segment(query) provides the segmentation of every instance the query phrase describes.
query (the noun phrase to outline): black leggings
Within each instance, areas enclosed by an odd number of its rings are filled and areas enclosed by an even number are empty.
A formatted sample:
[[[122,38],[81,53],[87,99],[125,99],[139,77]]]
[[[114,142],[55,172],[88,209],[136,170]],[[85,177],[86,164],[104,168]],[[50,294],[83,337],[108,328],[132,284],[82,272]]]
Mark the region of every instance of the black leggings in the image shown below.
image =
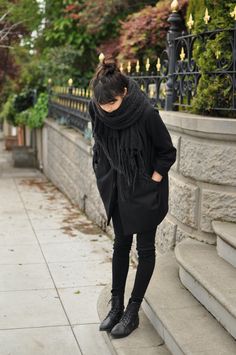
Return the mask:
[[[113,247],[112,270],[112,289],[111,291],[112,295],[119,295],[124,298],[125,285],[129,268],[129,257],[133,239],[133,234],[125,235],[122,231],[122,226],[118,206],[116,202],[113,213],[112,218],[115,236]],[[149,283],[154,270],[156,253],[155,252],[155,240],[156,228],[149,231],[137,233],[137,240],[136,247],[138,255],[138,262],[133,289],[129,300],[137,301],[141,303]]]

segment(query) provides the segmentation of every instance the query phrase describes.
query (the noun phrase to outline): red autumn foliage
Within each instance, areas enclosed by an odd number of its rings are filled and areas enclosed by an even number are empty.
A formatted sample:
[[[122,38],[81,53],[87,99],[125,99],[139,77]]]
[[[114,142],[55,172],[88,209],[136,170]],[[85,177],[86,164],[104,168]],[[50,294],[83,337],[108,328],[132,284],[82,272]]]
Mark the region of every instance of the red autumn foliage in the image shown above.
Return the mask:
[[[93,0],[89,0],[82,4],[75,4],[67,5],[64,11],[67,15],[70,18],[78,21],[78,26],[84,26],[87,32],[91,34],[95,34],[98,30],[102,28],[103,25],[106,21],[108,16],[111,16],[115,14],[114,10],[116,6],[117,1],[109,2],[102,0],[97,0],[95,3]]]
[[[138,1],[128,0],[115,0],[111,1],[101,0],[88,0],[81,4],[78,3],[67,5],[64,10],[66,16],[74,20],[78,20],[78,26],[84,27],[89,34],[98,34],[99,31],[103,31],[105,26],[112,23],[113,28],[110,29],[114,32],[114,26],[116,26],[118,18],[123,18],[129,13],[136,11],[142,7],[142,3]],[[154,2],[150,0],[147,0],[143,3],[149,4]]]
[[[114,41],[107,41],[100,46],[98,50],[102,52],[107,56],[116,56],[119,61],[130,60],[134,63],[137,59],[141,59],[145,55],[150,57],[150,59],[155,59],[166,46],[166,37],[169,26],[167,20],[171,12],[169,0],[160,0],[156,6],[147,6],[140,11],[132,14],[127,17],[125,21],[120,21],[121,25],[120,36]],[[185,17],[188,1],[189,0],[179,1],[180,9],[183,18]]]

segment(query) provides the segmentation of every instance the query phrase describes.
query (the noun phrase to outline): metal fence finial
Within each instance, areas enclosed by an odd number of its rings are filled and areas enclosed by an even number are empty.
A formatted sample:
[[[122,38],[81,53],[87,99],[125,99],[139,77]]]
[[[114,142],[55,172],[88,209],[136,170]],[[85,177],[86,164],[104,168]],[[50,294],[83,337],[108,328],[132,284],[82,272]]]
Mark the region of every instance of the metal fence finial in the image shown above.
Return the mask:
[[[180,58],[182,62],[185,58],[185,54],[183,46],[181,49]]]
[[[194,21],[191,12],[189,18],[189,19],[187,23],[187,25],[189,29],[190,30],[191,30],[194,24]]]
[[[102,62],[105,57],[106,56],[102,53],[100,53],[99,58],[99,62],[102,63]]]
[[[206,7],[204,18],[203,18],[206,25],[208,24],[210,17],[208,13],[208,9]]]
[[[131,71],[131,61],[128,61],[127,70],[129,74]]]
[[[231,17],[234,17],[235,22],[236,20],[236,6],[235,4],[234,10],[231,12],[230,13]]]
[[[174,12],[178,12],[179,10],[179,5],[178,0],[173,0],[171,4],[171,11]]]
[[[146,70],[148,73],[150,66],[150,61],[148,57],[146,61],[146,65],[145,68],[146,66]]]
[[[161,68],[160,57],[158,57],[156,67],[157,71],[159,72]]]

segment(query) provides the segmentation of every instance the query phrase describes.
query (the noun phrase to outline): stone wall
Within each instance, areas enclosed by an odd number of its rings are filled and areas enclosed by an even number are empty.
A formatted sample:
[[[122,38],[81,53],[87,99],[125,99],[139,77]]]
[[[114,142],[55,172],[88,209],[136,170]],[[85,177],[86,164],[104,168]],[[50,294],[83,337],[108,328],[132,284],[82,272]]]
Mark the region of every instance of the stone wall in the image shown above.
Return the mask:
[[[185,237],[189,237],[215,244],[215,236],[210,222],[215,219],[236,222],[236,120],[210,117],[205,117],[177,112],[160,111],[161,116],[169,130],[174,144],[177,149],[177,159],[169,173],[170,182],[169,213],[157,229],[157,247],[160,252],[165,252]],[[59,125],[53,120],[48,118],[43,129],[43,171],[55,184],[95,222],[104,229],[106,220],[106,214],[97,190],[96,182],[92,167],[92,158],[91,145],[79,132]],[[109,234],[113,235],[112,221],[107,230]]]
[[[166,218],[159,226],[158,243],[160,249],[164,251],[172,247],[181,240],[186,237],[190,237],[210,243],[215,243],[216,239],[211,224],[212,220],[219,220],[236,222],[236,120],[232,119],[225,119],[213,117],[206,117],[178,112],[161,112],[161,115],[171,135],[174,144],[177,149],[177,160],[171,169],[170,180],[169,212]]]
[[[100,226],[105,231],[106,217],[105,210],[101,201],[97,188],[95,176],[92,169],[92,146],[90,142],[84,138],[80,132],[56,123],[53,119],[48,118],[45,123],[42,134],[43,164],[43,170],[45,174],[61,191],[65,193],[74,204],[78,205],[81,210],[88,215],[88,217]],[[106,231],[112,235],[112,223]]]

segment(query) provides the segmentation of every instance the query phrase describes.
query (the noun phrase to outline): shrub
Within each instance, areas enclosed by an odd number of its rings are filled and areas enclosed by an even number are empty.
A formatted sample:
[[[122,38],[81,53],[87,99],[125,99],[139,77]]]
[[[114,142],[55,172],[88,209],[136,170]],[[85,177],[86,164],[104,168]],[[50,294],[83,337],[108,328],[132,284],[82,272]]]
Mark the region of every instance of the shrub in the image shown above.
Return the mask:
[[[41,93],[38,98],[36,103],[34,106],[22,111],[21,112],[16,114],[16,121],[17,125],[25,125],[32,129],[35,128],[39,128],[43,126],[45,118],[47,117],[48,109],[48,95],[45,93]]]
[[[16,95],[13,95],[13,94],[9,96],[7,101],[6,102],[2,107],[2,110],[0,114],[0,121],[2,122],[5,120],[10,124],[14,126],[17,126],[17,124],[15,120],[16,116],[16,112],[17,113],[14,106],[14,103]]]
[[[193,58],[199,68],[201,75],[197,89],[197,93],[192,102],[192,112],[203,114],[223,116],[236,116],[232,111],[218,110],[217,112],[212,109],[215,107],[221,107],[226,108],[230,106],[232,97],[231,80],[227,74],[215,74],[211,73],[225,70],[229,67],[232,60],[232,48],[230,43],[231,35],[229,31],[222,31],[211,38],[207,37],[205,43],[199,39],[196,40],[193,50]],[[192,33],[196,34],[206,30],[206,26],[203,18],[207,7],[210,17],[210,21],[207,28],[209,30],[234,28],[234,19],[229,15],[233,10],[235,5],[232,1],[224,2],[220,0],[208,1],[210,0],[190,0],[186,20],[187,21],[191,12],[195,21]]]

